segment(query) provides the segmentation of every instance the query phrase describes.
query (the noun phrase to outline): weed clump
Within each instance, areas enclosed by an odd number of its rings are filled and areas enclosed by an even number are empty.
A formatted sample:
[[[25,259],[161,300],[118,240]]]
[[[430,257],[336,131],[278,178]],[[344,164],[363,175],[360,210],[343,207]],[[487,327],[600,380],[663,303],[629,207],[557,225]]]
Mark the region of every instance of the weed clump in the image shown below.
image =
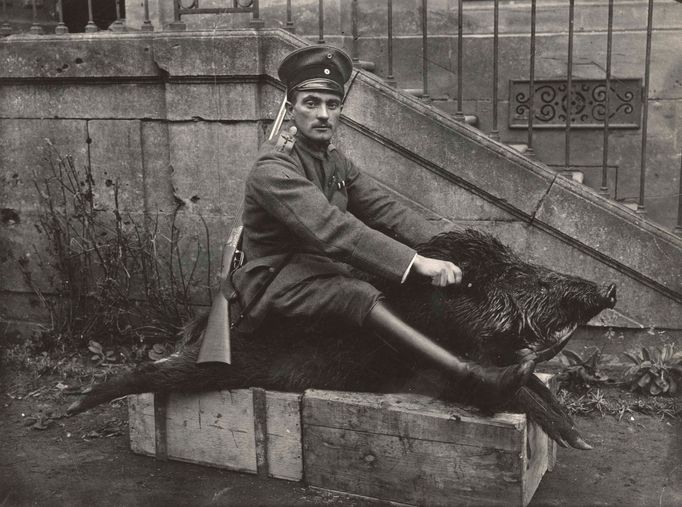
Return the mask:
[[[90,166],[78,168],[70,156],[63,156],[48,142],[48,169],[46,177],[34,174],[34,184],[38,194],[40,215],[36,228],[46,239],[46,251],[37,248],[19,259],[19,267],[25,282],[37,296],[49,315],[49,323],[23,345],[27,354],[61,353],[88,348],[95,364],[136,361],[151,357],[156,359],[171,352],[173,343],[183,324],[194,317],[191,289],[209,290],[210,279],[203,286],[195,279],[199,257],[206,256],[210,274],[209,233],[204,221],[205,238],[195,237],[183,242],[187,251],[181,251],[181,234],[176,225],[177,212],[184,204],[178,200],[172,213],[153,217],[124,211],[120,205],[120,181],[107,179],[99,189]],[[105,205],[98,198],[98,191],[113,194],[113,202]],[[39,273],[48,283],[37,282]],[[194,260],[187,264],[190,249]]]

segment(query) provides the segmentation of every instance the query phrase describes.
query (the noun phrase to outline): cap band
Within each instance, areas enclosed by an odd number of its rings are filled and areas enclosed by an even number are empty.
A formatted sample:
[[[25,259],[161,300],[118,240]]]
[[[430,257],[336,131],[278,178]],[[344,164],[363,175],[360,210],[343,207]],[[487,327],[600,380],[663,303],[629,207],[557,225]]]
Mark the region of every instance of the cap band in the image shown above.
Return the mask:
[[[288,94],[289,94],[295,91],[325,91],[337,94],[342,97],[344,92],[343,86],[333,80],[320,78],[315,78],[303,81],[295,85],[292,89],[288,90]]]

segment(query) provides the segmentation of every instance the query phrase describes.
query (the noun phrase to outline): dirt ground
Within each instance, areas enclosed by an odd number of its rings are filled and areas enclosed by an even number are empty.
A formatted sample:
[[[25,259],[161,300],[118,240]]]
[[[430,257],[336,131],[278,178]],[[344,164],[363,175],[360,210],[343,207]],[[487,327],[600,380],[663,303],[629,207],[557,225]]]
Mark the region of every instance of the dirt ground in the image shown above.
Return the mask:
[[[59,414],[74,397],[63,394],[58,378],[26,379],[23,373],[5,371],[0,377],[0,507],[37,505],[74,506],[173,506],[177,505],[210,506],[264,505],[275,506],[331,505],[348,506],[382,505],[382,503],[306,488],[302,483],[293,483],[171,461],[165,462],[133,454],[128,447],[127,406],[124,401],[117,401],[73,418],[50,419],[49,413]],[[620,422],[612,416],[576,417],[584,438],[595,447],[591,452],[560,448],[556,468],[544,477],[530,505],[607,505],[682,506],[682,422],[679,418],[663,420],[635,413],[625,415]]]

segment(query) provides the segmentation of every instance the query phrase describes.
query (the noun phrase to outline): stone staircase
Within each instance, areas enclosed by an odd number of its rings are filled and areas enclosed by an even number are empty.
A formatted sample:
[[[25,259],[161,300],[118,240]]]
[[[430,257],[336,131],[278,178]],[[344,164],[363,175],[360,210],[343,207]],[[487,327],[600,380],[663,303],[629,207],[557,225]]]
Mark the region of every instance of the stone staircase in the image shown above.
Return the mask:
[[[246,171],[281,103],[282,87],[275,75],[281,58],[307,41],[280,30],[161,32],[142,34],[100,34],[96,37],[13,37],[0,41],[0,56],[6,64],[0,71],[3,114],[0,124],[3,175],[21,174],[21,167],[42,167],[46,162],[34,153],[47,136],[81,164],[87,158],[93,165],[97,181],[119,178],[125,184],[121,196],[128,213],[171,215],[175,195],[189,204],[178,219],[178,226],[211,231],[211,251],[218,252],[237,208]],[[556,270],[618,285],[619,305],[583,330],[585,339],[602,339],[609,327],[620,328],[628,343],[655,343],[662,338],[679,340],[682,318],[682,239],[626,208],[514,149],[410,94],[389,86],[370,72],[360,69],[349,90],[337,142],[349,157],[396,196],[430,218],[489,231],[514,248],[524,258]],[[16,211],[19,220],[0,228],[6,251],[0,263],[0,288],[12,312],[8,320],[29,320],[30,295],[16,269],[16,260],[33,247],[42,248],[34,225],[37,215],[27,175],[15,190],[5,185],[3,205]],[[196,278],[206,280],[207,264],[200,260]],[[628,347],[614,339],[608,342],[615,347]],[[117,66],[110,65],[111,55],[117,55]]]

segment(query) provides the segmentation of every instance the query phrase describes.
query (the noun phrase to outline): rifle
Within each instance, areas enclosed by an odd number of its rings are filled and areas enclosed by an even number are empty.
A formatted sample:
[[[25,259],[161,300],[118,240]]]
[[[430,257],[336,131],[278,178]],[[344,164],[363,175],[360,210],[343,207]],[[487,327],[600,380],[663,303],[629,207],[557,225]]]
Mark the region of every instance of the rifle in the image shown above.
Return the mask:
[[[218,277],[220,284],[219,289],[214,296],[212,305],[209,314],[206,328],[202,334],[202,342],[196,363],[222,363],[231,364],[230,331],[231,327],[230,310],[230,303],[228,299],[233,297],[234,291],[230,278],[233,271],[240,266],[243,261],[243,254],[239,249],[241,245],[243,227],[242,222],[242,215],[243,207],[240,207],[233,222],[231,230],[222,252],[221,270]],[[279,110],[268,139],[271,140],[279,131],[285,115],[287,100],[285,96]]]

